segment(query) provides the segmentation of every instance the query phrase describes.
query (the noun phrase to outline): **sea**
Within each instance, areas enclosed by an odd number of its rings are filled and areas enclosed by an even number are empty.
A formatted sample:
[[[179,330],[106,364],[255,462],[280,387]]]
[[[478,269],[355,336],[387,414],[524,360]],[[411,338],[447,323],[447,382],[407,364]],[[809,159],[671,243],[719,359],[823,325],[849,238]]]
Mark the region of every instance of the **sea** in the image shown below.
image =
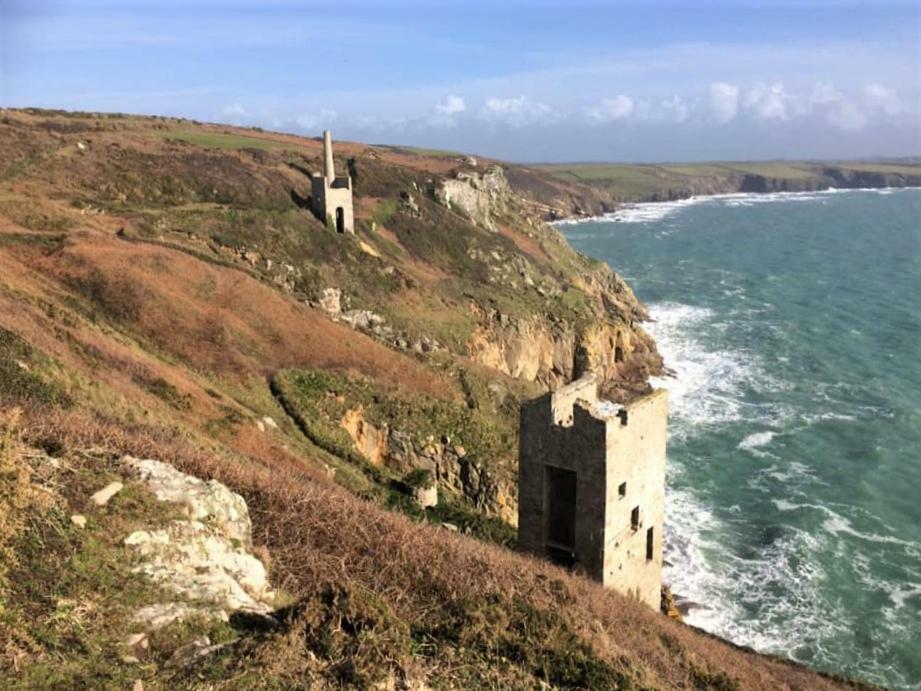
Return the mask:
[[[648,306],[652,319],[646,324],[673,374],[653,382],[669,391],[670,404],[665,539],[665,580],[689,610],[685,621],[736,643],[801,661],[810,666],[898,689],[921,689],[921,188],[765,194],[733,194],[627,207],[604,217],[558,225],[575,248],[616,268]]]

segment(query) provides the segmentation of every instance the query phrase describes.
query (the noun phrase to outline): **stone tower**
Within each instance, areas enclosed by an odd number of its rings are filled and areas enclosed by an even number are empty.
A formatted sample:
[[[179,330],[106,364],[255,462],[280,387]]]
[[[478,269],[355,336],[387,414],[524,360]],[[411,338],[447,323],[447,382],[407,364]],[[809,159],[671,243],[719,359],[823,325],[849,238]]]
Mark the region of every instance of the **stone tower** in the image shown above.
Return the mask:
[[[324,171],[322,175],[318,172],[314,172],[311,179],[311,208],[318,219],[334,228],[340,233],[354,233],[354,220],[352,194],[352,183],[350,175],[336,177],[332,149],[331,132],[327,129],[324,133]]]
[[[624,406],[599,398],[596,376],[589,374],[552,394],[547,394],[522,406],[520,424],[518,547],[575,569],[658,610],[660,603],[664,508],[667,396],[665,390],[657,390]]]

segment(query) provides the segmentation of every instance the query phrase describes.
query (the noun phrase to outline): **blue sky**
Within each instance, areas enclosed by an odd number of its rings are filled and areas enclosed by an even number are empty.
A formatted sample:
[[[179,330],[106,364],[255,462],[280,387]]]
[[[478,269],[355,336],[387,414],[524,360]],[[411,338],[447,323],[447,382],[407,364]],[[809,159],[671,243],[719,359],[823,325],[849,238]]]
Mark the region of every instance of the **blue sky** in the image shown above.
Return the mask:
[[[921,155],[921,2],[866,1],[588,2],[507,1],[430,2],[177,0],[0,0],[0,106],[33,106],[173,115],[311,134],[329,126],[341,138],[457,149],[522,161],[581,160],[642,161],[893,156]]]

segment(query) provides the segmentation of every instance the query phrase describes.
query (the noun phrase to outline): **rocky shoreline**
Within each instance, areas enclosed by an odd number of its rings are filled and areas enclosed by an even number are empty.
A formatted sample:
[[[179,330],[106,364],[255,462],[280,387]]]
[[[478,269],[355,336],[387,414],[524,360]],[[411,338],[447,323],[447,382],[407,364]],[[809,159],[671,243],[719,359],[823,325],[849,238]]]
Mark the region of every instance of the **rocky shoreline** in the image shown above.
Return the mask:
[[[562,164],[538,168],[510,167],[507,174],[512,187],[546,220],[551,222],[591,217],[613,212],[626,203],[674,202],[694,197],[741,193],[811,192],[833,189],[868,189],[921,187],[921,166],[912,163],[763,163],[682,165]]]
[[[754,194],[806,194],[810,193],[884,190],[921,189],[921,178],[917,184],[848,187],[830,187],[803,189],[738,190],[736,191],[695,194],[667,199],[654,199],[645,201],[625,202],[597,214],[575,214],[547,221],[552,225],[578,223],[606,219],[610,220],[615,213],[639,206],[666,204],[677,202],[723,198],[731,198],[739,195]]]

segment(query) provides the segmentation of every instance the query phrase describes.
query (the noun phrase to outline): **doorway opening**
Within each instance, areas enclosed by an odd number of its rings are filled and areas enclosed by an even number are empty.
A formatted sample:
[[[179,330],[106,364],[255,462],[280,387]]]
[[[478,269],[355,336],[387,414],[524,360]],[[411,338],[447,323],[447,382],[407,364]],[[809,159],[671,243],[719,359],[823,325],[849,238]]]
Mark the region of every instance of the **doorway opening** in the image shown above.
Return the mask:
[[[577,489],[577,474],[573,471],[552,466],[545,466],[546,547],[547,555],[553,562],[569,567],[575,563],[575,532]]]
[[[335,223],[336,221],[336,229],[338,233],[345,233],[345,226],[344,211],[343,207],[337,207],[336,210]]]

